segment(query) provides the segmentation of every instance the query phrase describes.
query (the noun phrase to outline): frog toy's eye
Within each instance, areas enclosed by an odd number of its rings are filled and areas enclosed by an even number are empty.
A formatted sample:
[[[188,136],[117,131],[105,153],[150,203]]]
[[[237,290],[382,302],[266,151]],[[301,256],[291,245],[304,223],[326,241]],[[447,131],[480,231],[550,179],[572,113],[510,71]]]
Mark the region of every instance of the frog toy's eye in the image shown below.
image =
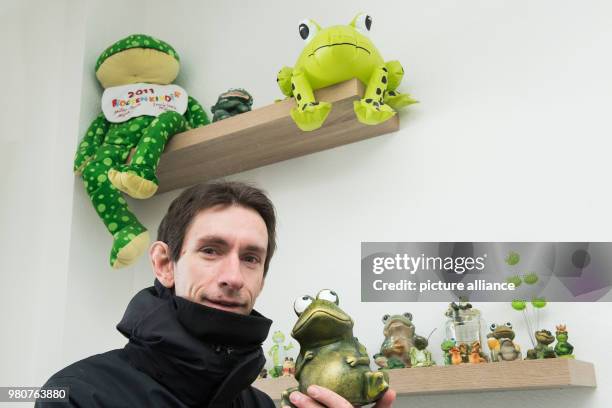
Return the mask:
[[[390,317],[390,315],[386,314],[382,317],[383,324],[384,323],[386,323]]]
[[[368,34],[371,29],[372,21],[372,17],[366,14],[363,13],[356,16],[351,23],[352,26],[363,34]]]
[[[494,331],[497,327],[497,325],[495,324],[491,324],[490,329],[492,331]]]
[[[512,324],[510,322],[506,322],[506,326],[511,329],[512,329]]]
[[[336,304],[337,305],[339,304],[339,300],[337,295],[334,291],[327,289],[322,289],[317,296],[317,299],[320,299],[329,301]]]
[[[311,41],[316,35],[319,30],[318,24],[313,21],[309,19],[304,19],[299,25],[299,33],[301,38],[307,43]]]
[[[304,296],[297,298],[294,303],[294,310],[297,315],[300,316],[309,305],[311,304],[314,299],[312,297],[308,295],[304,295]]]
[[[405,318],[406,317],[408,320],[412,321],[413,319],[413,315],[411,313],[407,312],[403,314]]]

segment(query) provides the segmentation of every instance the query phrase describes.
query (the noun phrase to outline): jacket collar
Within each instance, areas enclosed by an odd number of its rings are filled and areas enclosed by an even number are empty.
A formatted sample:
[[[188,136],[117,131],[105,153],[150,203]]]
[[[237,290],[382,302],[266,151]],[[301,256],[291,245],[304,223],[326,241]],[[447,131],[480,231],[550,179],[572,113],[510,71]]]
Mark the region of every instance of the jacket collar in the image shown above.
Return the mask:
[[[253,382],[266,362],[261,346],[268,334],[272,322],[254,310],[249,317],[204,306],[175,296],[156,280],[155,286],[142,290],[133,298],[117,328],[129,341],[125,348],[128,358],[133,365],[167,387],[175,396],[189,406],[223,407],[230,405],[240,392]]]

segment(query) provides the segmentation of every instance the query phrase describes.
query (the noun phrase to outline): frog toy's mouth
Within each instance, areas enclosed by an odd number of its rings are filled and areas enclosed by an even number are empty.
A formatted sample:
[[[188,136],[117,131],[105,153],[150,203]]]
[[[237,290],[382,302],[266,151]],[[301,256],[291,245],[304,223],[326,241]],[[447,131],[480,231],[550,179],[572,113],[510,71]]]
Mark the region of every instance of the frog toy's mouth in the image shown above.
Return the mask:
[[[497,329],[495,332],[495,337],[499,339],[502,338],[513,338],[514,336],[514,332],[510,329]]]
[[[367,49],[366,48],[350,42],[341,42],[337,43],[334,43],[320,46],[313,50],[313,52],[308,56],[310,57],[314,56],[317,51],[324,48],[338,46],[345,45],[349,45],[355,47],[356,51],[357,49],[361,49],[363,50],[369,54],[371,54],[371,52]]]
[[[299,341],[301,335],[306,331],[309,335],[313,334],[322,339],[331,339],[342,335],[352,328],[353,322],[351,318],[345,314],[336,313],[330,310],[314,310],[306,319],[302,321],[293,329],[292,336]]]

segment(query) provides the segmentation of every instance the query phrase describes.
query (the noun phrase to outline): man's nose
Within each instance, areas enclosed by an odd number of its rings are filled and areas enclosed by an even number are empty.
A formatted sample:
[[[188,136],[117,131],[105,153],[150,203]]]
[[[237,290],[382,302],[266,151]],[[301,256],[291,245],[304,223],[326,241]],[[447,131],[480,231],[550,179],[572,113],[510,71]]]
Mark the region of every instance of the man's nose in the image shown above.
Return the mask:
[[[219,277],[218,282],[221,287],[228,289],[235,290],[239,290],[243,287],[244,283],[243,277],[240,266],[240,260],[238,254],[229,254],[225,258],[223,263],[219,272]]]

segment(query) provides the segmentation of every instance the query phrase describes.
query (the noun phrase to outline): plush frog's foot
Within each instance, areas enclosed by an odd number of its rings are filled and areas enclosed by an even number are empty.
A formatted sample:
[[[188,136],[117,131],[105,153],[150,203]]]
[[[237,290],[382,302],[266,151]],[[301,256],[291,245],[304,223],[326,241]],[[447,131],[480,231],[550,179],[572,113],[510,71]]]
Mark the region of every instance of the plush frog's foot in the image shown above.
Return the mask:
[[[113,235],[114,240],[110,256],[110,264],[115,269],[123,268],[132,264],[142,255],[149,245],[149,232],[143,227],[129,226],[120,230]]]
[[[291,109],[291,116],[299,128],[304,131],[312,131],[321,127],[331,110],[331,104],[327,102],[309,102]]]
[[[136,199],[145,199],[154,195],[158,188],[158,182],[154,170],[148,167],[132,165],[122,165],[108,170],[108,177],[112,184],[119,190]]]
[[[384,122],[394,116],[396,112],[388,105],[369,98],[356,101],[354,101],[354,110],[359,121],[362,123],[370,125],[376,125]]]
[[[403,94],[396,91],[389,91],[385,93],[384,102],[393,108],[393,109],[398,110],[409,105],[414,104],[419,102],[414,99],[408,94]]]
[[[281,396],[281,407],[288,407],[297,408],[290,401],[289,396],[292,392],[297,391],[298,391],[298,387],[293,387],[295,388],[290,388],[284,391]]]
[[[378,371],[376,372],[366,372],[364,373],[366,384],[366,399],[372,402],[379,399],[389,387],[388,380],[389,380],[387,371]]]

